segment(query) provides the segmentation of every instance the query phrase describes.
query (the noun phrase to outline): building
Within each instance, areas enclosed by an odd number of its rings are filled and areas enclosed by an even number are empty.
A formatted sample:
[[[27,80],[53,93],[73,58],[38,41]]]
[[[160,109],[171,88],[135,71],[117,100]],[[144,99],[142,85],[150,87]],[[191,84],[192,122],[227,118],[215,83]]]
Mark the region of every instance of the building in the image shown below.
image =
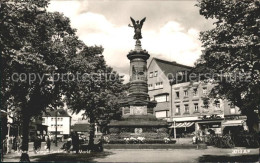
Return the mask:
[[[58,137],[65,136],[63,137],[68,137],[66,136],[70,135],[71,125],[71,117],[66,111],[62,109],[58,109],[56,112],[56,110],[52,111],[49,111],[43,115],[42,120],[42,124],[48,126],[48,134],[53,135],[55,135],[56,131],[56,123],[57,125],[57,133]],[[57,118],[57,122],[56,120]]]
[[[148,72],[148,93],[150,97],[151,100],[153,100],[157,101],[157,105],[154,109],[154,113],[157,118],[163,118],[170,117],[170,103],[171,99],[170,98],[171,90],[170,79],[174,77],[179,74],[181,74],[188,73],[191,69],[191,67],[179,64],[175,62],[171,62],[156,58],[153,58],[149,64],[147,74]]]
[[[233,104],[226,100],[220,99],[211,99],[207,96],[215,85],[210,82],[190,82],[188,78],[188,74],[191,69],[191,67],[179,64],[175,62],[171,62],[163,60],[157,58],[153,58],[148,68],[148,86],[150,99],[157,101],[157,105],[154,109],[154,113],[157,118],[168,120],[167,121],[172,129],[173,129],[172,134],[178,137],[179,135],[184,133],[189,134],[199,130],[204,134],[211,130],[218,134],[222,133],[224,128],[230,126],[238,126],[242,127],[246,117],[240,115],[239,108],[235,107]],[[172,78],[176,79],[174,84],[169,84]]]
[[[175,84],[172,87],[172,100],[173,98],[171,116],[168,120],[169,123],[172,124],[172,128],[176,128],[176,133],[186,133],[191,133],[199,130],[206,134],[210,130],[214,131],[217,134],[221,134],[223,129],[222,124],[225,119],[225,114],[229,116],[232,115],[240,115],[239,108],[235,106],[226,100],[220,99],[210,99],[208,96],[211,90],[215,85],[207,81],[206,83],[202,82],[187,82],[183,83]]]

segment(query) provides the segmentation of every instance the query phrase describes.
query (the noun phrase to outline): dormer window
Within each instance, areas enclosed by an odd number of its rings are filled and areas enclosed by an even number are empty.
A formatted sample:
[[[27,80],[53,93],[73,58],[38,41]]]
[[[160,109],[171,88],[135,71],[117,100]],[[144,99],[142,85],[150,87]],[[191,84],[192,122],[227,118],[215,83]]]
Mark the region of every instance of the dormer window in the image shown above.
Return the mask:
[[[150,72],[149,77],[152,78],[153,76],[153,72]]]
[[[158,75],[158,71],[155,71],[154,73],[154,77],[157,77]]]

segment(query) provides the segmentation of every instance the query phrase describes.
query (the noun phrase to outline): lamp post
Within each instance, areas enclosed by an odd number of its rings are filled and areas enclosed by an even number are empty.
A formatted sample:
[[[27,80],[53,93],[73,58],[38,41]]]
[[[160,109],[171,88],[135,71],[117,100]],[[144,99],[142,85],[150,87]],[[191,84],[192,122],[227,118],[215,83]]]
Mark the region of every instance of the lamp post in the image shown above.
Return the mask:
[[[175,82],[176,81],[174,77],[171,78],[169,78],[169,83],[171,87],[169,88],[171,89],[170,94],[171,98],[169,99],[171,99],[170,108],[170,119],[172,119],[172,112],[173,114],[172,109],[173,102],[171,101],[173,101],[172,98],[172,87]],[[176,139],[176,123],[174,120],[174,139]]]
[[[55,146],[57,147],[58,146],[57,143],[57,113],[58,109],[56,107],[55,116]]]

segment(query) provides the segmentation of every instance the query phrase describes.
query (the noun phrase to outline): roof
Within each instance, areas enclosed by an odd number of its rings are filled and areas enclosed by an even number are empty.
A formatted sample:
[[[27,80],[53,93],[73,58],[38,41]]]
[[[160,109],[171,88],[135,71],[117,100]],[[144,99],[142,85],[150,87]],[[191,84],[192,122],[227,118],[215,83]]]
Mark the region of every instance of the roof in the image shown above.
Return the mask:
[[[80,132],[89,132],[90,124],[84,123],[77,123],[75,124],[73,125],[75,126],[72,126],[73,131]]]
[[[71,117],[67,112],[66,110],[62,109],[58,109],[57,112],[57,117]],[[43,117],[56,117],[56,110],[52,110],[54,111],[48,111],[45,113],[43,113]]]
[[[226,120],[228,121],[224,121],[222,124],[222,126],[242,126],[245,121],[246,120]]]
[[[173,74],[175,77],[175,74],[179,71],[189,71],[193,68],[192,67],[185,65],[180,64],[174,61],[175,62],[172,62],[164,60],[157,58],[153,58],[152,61],[153,59],[164,73],[167,77],[169,73],[170,74]]]

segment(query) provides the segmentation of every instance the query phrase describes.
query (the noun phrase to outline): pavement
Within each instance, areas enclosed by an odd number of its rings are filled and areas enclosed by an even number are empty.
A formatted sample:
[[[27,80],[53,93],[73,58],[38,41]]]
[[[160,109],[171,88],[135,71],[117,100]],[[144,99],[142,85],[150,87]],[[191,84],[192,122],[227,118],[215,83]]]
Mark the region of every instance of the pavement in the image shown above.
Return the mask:
[[[226,161],[231,162],[258,162],[259,158],[259,149],[234,148],[230,149],[225,149],[217,148],[209,146],[208,149],[203,149],[199,150],[195,149],[142,149],[110,149],[100,153],[83,153],[79,154],[73,153],[65,153],[61,151],[54,151],[54,149],[51,153],[43,152],[45,151],[35,154],[31,151],[29,151],[30,160],[34,162],[41,161],[39,162],[55,161],[92,162],[179,162],[222,162]],[[5,155],[4,162],[18,162],[21,154],[13,153]]]

